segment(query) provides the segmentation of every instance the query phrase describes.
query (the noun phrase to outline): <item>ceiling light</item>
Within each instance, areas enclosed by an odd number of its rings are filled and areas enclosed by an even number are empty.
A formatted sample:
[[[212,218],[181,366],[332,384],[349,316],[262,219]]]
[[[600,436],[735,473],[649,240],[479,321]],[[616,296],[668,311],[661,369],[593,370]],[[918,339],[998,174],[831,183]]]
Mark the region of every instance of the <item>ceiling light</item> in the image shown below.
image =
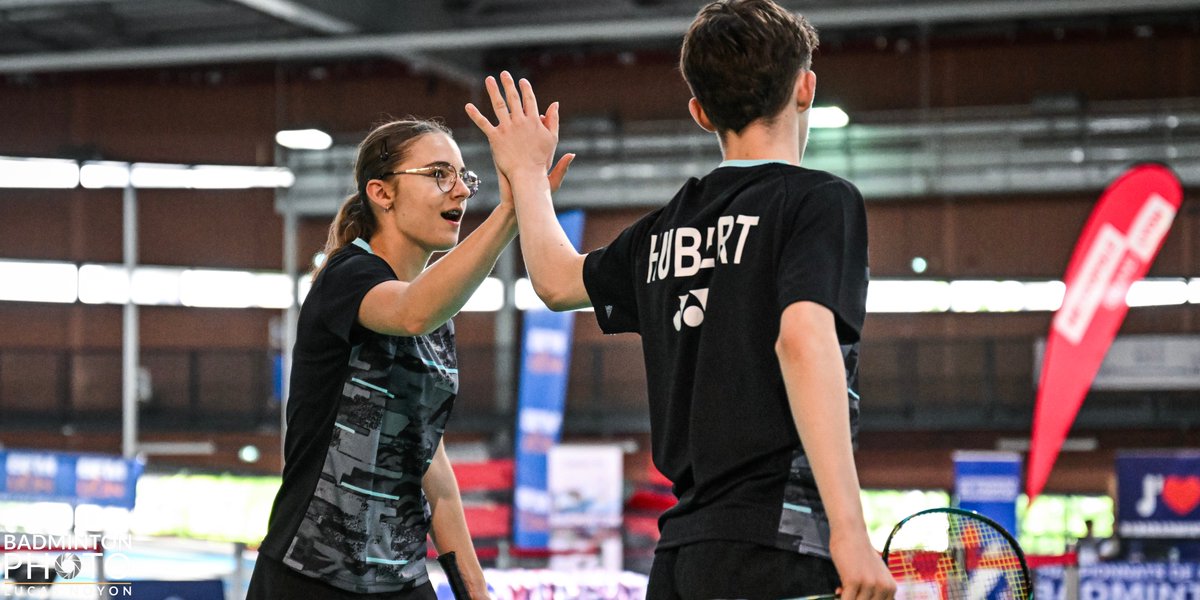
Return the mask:
[[[25,158],[0,157],[0,188],[39,188],[68,189],[76,187],[79,181],[79,165],[75,161],[59,159]]]
[[[282,130],[276,133],[275,139],[278,144],[290,149],[303,150],[325,150],[332,146],[332,137],[327,133],[318,129],[299,129],[297,130]]]

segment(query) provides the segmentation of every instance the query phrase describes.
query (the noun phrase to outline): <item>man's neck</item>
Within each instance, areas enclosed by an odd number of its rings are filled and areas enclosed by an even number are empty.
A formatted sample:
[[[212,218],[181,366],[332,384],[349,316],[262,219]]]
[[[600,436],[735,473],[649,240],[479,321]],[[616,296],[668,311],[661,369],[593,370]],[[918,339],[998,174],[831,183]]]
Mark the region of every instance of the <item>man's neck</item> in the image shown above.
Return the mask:
[[[808,127],[806,122],[796,118],[786,118],[791,115],[781,115],[771,127],[760,120],[748,125],[738,134],[727,132],[720,140],[724,160],[781,160],[796,165],[800,164],[803,153],[803,147],[806,136],[801,135],[801,126]]]

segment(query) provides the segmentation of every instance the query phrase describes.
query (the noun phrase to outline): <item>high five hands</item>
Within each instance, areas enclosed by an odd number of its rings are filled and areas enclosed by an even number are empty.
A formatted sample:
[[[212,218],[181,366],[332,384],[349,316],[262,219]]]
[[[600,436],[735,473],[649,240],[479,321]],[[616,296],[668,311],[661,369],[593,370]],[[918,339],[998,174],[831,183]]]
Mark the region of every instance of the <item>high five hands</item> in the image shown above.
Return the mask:
[[[530,83],[522,78],[518,84],[508,72],[504,70],[499,78],[504,90],[502,94],[495,77],[486,77],[485,84],[497,121],[494,126],[473,103],[465,106],[466,113],[488,139],[500,177],[501,197],[505,199],[511,197],[509,182],[517,177],[536,173],[541,177],[546,177],[547,169],[551,191],[557,190],[575,157],[575,154],[566,154],[549,170],[558,139],[559,127],[559,103],[552,103],[544,115],[539,113],[537,101]]]

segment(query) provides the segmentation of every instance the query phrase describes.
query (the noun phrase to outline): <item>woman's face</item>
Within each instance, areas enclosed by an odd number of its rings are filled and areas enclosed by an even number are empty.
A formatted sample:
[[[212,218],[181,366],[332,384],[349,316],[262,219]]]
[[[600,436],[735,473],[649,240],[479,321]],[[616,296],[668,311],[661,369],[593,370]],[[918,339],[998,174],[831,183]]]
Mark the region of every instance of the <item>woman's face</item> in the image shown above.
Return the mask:
[[[460,177],[454,175],[466,169],[458,145],[447,134],[431,133],[422,136],[412,143],[404,160],[392,168],[393,172],[430,167],[441,167],[442,181],[435,177],[432,169],[421,174],[400,174],[389,177],[394,186],[395,198],[392,211],[383,213],[383,218],[419,247],[428,252],[447,251],[458,243],[461,221],[470,191]],[[456,180],[450,191],[443,191],[438,186],[446,187],[451,178]]]

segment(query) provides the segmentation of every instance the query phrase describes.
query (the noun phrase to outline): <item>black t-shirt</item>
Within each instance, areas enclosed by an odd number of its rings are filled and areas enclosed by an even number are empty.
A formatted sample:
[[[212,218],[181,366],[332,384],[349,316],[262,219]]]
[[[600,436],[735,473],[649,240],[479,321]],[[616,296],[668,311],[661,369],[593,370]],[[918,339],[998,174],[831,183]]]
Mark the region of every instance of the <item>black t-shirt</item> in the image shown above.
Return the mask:
[[[363,296],[377,284],[397,279],[388,264],[358,241],[333,254],[315,281],[300,311],[291,377],[283,478],[260,551],[294,570],[348,591],[366,593],[412,590],[428,581],[424,560],[430,513],[420,482],[439,443],[457,391],[458,375],[452,321],[427,335],[407,337],[382,335],[365,328],[356,320]]]
[[[832,310],[846,369],[852,437],[857,431],[857,348],[864,317],[868,277],[866,219],[861,195],[851,183],[827,173],[779,163],[718,168],[702,179],[690,179],[668,205],[647,215],[620,234],[610,245],[587,255],[583,278],[601,328],[607,333],[633,332],[641,334],[648,380],[653,456],[656,467],[670,479],[679,502],[660,517],[661,549],[703,540],[741,540],[828,557],[828,521],[793,422],[775,348],[783,310],[796,301],[813,301]]]

